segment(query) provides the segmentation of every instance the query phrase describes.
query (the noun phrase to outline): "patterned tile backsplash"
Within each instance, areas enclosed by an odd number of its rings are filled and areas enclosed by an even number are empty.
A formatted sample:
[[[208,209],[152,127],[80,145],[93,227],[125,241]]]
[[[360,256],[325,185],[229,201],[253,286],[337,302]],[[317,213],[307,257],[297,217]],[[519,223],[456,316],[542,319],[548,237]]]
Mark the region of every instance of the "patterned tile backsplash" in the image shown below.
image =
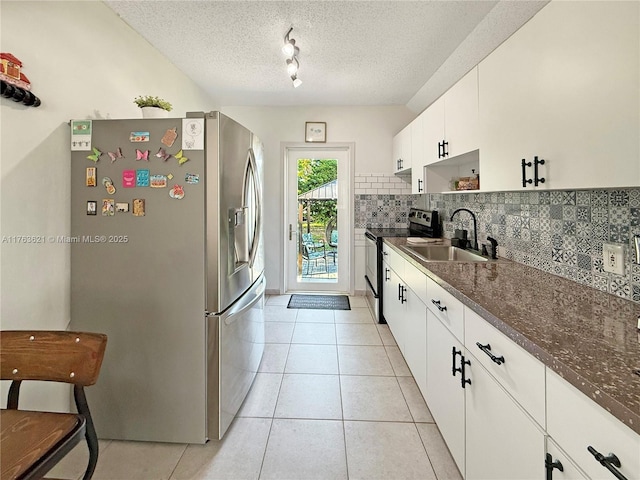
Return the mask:
[[[640,266],[634,263],[633,235],[640,235],[640,187],[630,189],[508,192],[480,193],[429,194],[426,207],[439,211],[442,219],[444,236],[451,239],[455,228],[468,229],[470,239],[473,234],[473,225],[470,215],[464,212],[459,212],[453,222],[447,221],[456,208],[467,208],[475,213],[478,223],[478,242],[481,247],[489,235],[499,242],[498,252],[501,256],[636,302],[640,302]],[[602,254],[603,242],[625,245],[625,275],[618,275],[604,272]],[[364,199],[365,213],[377,207],[373,199]],[[359,218],[357,195],[356,196],[356,218]]]
[[[408,213],[410,209],[420,197],[411,195],[411,187],[410,180],[390,174],[360,174],[356,175],[354,187],[355,228],[406,228],[408,224]]]

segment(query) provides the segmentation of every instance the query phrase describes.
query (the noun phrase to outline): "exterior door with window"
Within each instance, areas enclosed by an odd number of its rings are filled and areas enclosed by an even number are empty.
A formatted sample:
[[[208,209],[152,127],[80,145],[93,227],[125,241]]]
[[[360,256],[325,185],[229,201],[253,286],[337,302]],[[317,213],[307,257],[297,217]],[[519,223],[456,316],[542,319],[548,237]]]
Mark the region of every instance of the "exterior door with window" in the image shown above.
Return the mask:
[[[287,174],[286,213],[287,228],[285,241],[286,277],[286,291],[315,291],[348,293],[350,289],[351,253],[351,217],[349,196],[350,174],[350,152],[348,148],[315,147],[286,148],[286,170]]]

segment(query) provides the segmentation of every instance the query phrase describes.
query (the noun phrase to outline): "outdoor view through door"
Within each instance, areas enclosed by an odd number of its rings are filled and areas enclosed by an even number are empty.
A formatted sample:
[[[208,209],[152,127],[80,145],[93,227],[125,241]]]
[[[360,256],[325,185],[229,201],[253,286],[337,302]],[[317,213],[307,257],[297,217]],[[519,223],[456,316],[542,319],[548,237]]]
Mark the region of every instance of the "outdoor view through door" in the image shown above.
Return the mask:
[[[351,287],[351,240],[350,236],[352,203],[350,199],[351,149],[347,145],[331,147],[315,147],[292,146],[285,149],[286,171],[286,240],[285,255],[286,261],[285,292],[308,291],[339,293],[349,292]]]
[[[297,162],[298,197],[297,220],[298,225],[297,246],[297,281],[302,283],[307,282],[338,282],[338,274],[338,214],[337,204],[338,198],[338,159],[319,159],[299,158]]]

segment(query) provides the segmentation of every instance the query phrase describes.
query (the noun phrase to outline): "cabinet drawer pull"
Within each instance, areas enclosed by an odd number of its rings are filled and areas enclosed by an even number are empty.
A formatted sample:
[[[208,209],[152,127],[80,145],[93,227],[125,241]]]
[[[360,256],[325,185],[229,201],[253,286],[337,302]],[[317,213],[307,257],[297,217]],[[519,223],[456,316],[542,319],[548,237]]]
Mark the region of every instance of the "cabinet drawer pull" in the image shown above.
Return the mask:
[[[505,359],[503,355],[498,357],[494,355],[491,351],[491,347],[490,344],[483,345],[479,342],[475,342],[479,349],[480,349],[486,354],[490,357],[493,362],[499,365],[505,363]]]
[[[462,372],[462,368],[457,368],[456,365],[456,356],[460,354],[462,358],[462,351],[456,349],[454,345],[452,348],[452,376],[454,376],[455,377],[457,372]]]
[[[591,446],[588,446],[587,450],[592,454],[597,461],[611,472],[617,479],[622,480],[628,480],[625,476],[616,469],[621,467],[621,463],[617,456],[613,453],[610,453],[607,457],[597,451],[596,449]]]
[[[401,286],[401,297],[400,299],[401,303],[406,303],[407,301],[407,297],[406,299],[405,294],[407,290],[407,288],[403,286]]]
[[[447,310],[447,307],[441,305],[441,301],[432,299],[431,301],[438,309],[438,310],[442,312]]]
[[[553,470],[557,468],[561,472],[565,471],[562,464],[558,459],[554,462],[551,454],[547,453],[545,458],[546,480],[552,480],[553,476]]]
[[[546,160],[542,159],[539,160],[537,156],[534,156],[534,185],[537,186],[541,183],[545,183],[545,178],[540,178],[538,172],[538,165],[544,165]]]
[[[470,360],[466,360],[464,356],[465,355],[461,355],[461,385],[463,389],[467,387],[465,386],[472,383],[470,379],[466,378],[466,365],[470,365],[471,364]]]
[[[521,162],[522,168],[522,184],[524,188],[528,185],[526,184],[530,184],[534,181],[531,179],[527,179],[526,176],[526,167],[531,167],[533,163],[529,162],[526,162],[523,158]]]

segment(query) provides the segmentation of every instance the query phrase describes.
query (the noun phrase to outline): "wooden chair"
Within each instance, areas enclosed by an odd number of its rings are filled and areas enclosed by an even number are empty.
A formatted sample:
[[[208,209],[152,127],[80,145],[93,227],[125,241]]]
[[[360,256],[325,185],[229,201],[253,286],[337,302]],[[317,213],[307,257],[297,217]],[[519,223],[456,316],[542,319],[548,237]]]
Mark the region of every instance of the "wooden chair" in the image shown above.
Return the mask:
[[[57,331],[0,331],[0,372],[2,380],[11,380],[6,410],[18,410],[18,402],[21,383],[25,380],[53,381],[73,384],[74,398],[78,413],[84,417],[86,424],[85,436],[89,452],[89,461],[83,479],[87,480],[92,477],[98,458],[98,440],[83,387],[92,385],[96,383],[102,363],[108,337],[103,334],[79,332]]]

